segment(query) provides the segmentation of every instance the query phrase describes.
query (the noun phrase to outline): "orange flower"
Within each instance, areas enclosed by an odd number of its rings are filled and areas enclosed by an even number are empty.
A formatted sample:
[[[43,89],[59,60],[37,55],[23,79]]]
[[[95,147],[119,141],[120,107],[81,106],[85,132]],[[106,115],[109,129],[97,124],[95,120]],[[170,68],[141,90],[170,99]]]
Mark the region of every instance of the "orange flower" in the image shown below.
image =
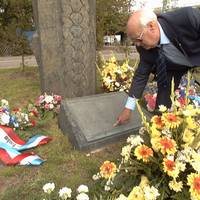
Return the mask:
[[[148,162],[149,157],[153,156],[153,150],[147,146],[145,145],[140,145],[138,146],[137,146],[134,152],[134,153],[138,160],[143,160],[144,162]]]
[[[167,176],[176,177],[178,176],[178,171],[176,169],[176,163],[174,161],[166,159],[165,158],[163,164],[164,168],[163,166],[164,173],[165,172],[169,175]]]
[[[195,177],[193,181],[193,186],[194,190],[198,193],[199,196],[200,194],[200,177]]]
[[[190,190],[189,190],[191,194],[191,196],[195,199],[200,199],[200,175],[196,173],[196,174],[194,173],[190,173],[192,174],[188,175],[187,180],[188,181],[187,185],[190,186]]]
[[[163,128],[165,124],[164,124],[162,119],[161,116],[154,115],[156,116],[153,116],[151,120],[153,124],[153,126],[154,124],[157,129],[162,129]]]
[[[162,137],[159,142],[159,147],[161,150],[162,154],[167,154],[165,153],[170,154],[174,154],[176,151],[176,142],[172,139],[166,137]]]
[[[109,161],[105,161],[100,168],[100,172],[101,176],[107,179],[112,178],[116,172],[117,168],[115,164],[115,163]]]
[[[168,128],[176,128],[180,125],[182,120],[181,119],[181,118],[176,115],[172,113],[167,113],[163,114],[162,120],[163,119],[165,123]]]

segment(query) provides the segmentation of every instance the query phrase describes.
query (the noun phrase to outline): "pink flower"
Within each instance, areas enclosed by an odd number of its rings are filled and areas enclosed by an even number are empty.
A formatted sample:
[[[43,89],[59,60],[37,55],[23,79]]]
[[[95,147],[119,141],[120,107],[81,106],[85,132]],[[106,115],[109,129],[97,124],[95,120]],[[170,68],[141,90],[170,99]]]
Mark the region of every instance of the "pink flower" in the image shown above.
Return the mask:
[[[47,102],[44,106],[45,109],[49,110],[50,108],[50,106]]]
[[[150,112],[151,111],[155,110],[156,102],[157,94],[152,95],[150,94],[146,94],[145,97],[145,99],[147,103],[147,108]]]
[[[53,95],[54,101],[60,102],[62,98],[62,97],[58,95],[54,95],[54,97]]]

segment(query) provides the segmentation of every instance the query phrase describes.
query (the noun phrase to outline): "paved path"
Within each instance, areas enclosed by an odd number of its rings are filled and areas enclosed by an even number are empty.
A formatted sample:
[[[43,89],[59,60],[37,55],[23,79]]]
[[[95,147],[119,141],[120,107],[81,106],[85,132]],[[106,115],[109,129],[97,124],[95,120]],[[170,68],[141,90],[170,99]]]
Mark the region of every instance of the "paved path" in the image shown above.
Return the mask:
[[[0,67],[1,69],[5,68],[9,69],[7,68],[17,68],[21,66],[22,61],[22,57],[20,56],[14,56],[10,57],[0,57]],[[25,59],[25,65],[30,66],[37,66],[37,63],[34,56],[26,56]]]
[[[6,69],[13,68],[17,68],[21,66],[22,60],[21,56],[13,56],[11,57],[0,57],[0,69]],[[36,61],[35,56],[25,56],[25,65],[28,66],[38,66]],[[112,53],[112,51],[107,50],[105,51],[101,51],[102,54],[105,60],[107,60],[111,57]],[[123,53],[118,53],[114,52],[115,57],[116,55],[117,60],[121,60],[125,59],[125,54]],[[139,55],[136,53],[131,53],[128,57],[130,58],[128,59],[133,59]]]

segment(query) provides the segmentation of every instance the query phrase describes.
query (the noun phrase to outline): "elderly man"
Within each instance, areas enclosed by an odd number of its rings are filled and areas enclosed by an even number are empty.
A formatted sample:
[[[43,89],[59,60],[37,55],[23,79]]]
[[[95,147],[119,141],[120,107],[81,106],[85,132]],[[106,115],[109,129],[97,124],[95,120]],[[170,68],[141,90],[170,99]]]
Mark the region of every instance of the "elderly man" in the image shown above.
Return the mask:
[[[141,98],[144,89],[148,80],[149,74],[154,71],[157,75],[157,80],[158,92],[156,106],[158,109],[158,105],[164,105],[170,108],[171,104],[170,96],[172,76],[174,79],[176,89],[178,87],[181,77],[186,73],[189,68],[185,65],[177,64],[175,55],[173,60],[167,59],[163,50],[165,46],[170,44],[184,57],[191,63],[191,66],[200,66],[200,11],[191,7],[186,7],[157,16],[153,11],[145,9],[134,12],[129,19],[127,25],[127,31],[128,37],[130,37],[135,44],[140,55],[140,61],[131,85],[127,102],[124,109],[118,117],[115,125],[126,123],[130,119],[131,111],[135,109],[135,99]]]

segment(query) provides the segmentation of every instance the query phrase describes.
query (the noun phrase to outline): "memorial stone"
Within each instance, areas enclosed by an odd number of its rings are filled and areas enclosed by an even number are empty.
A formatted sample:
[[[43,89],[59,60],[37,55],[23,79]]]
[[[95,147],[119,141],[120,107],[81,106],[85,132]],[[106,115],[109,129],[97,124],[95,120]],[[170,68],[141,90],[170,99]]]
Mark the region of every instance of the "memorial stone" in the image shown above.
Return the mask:
[[[57,94],[62,95],[63,98],[90,95],[95,93],[96,81],[96,69],[95,62],[96,56],[95,37],[96,33],[95,16],[95,9],[96,1],[92,0],[33,0],[34,19],[36,25],[37,33],[34,38],[33,47],[39,67],[40,72],[41,88],[42,92],[54,93]]]

